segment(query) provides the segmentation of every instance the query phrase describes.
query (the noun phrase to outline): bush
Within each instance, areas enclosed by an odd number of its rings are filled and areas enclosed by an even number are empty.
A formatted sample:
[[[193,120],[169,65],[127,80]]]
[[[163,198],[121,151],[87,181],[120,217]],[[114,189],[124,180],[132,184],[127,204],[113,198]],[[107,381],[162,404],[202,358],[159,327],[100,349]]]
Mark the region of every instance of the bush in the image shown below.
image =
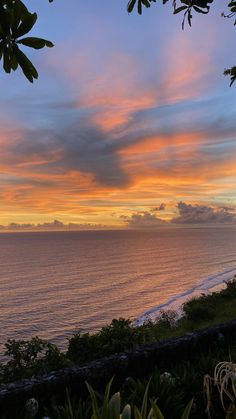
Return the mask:
[[[67,357],[74,362],[87,362],[94,359],[116,353],[130,348],[133,346],[134,330],[131,326],[131,322],[122,318],[118,319],[113,319],[110,325],[103,327],[100,332],[95,334],[83,333],[85,334],[79,333],[74,334],[72,338],[69,339],[69,344],[67,353]]]
[[[135,336],[135,332],[133,327],[131,327],[131,321],[121,318],[117,319],[113,319],[110,325],[103,327],[98,335],[99,339],[99,344],[101,348],[103,355],[108,355],[112,353],[116,353],[133,347],[134,343]]]
[[[31,377],[34,375],[41,374],[68,366],[68,362],[65,357],[56,346],[46,341],[41,339],[36,336],[29,341],[21,340],[18,341],[14,340],[8,340],[6,344],[5,343],[6,349],[5,355],[11,358],[10,360],[0,368],[0,380],[3,382],[7,382],[26,377]]]
[[[81,363],[87,362],[91,360],[92,360],[98,356],[98,340],[97,335],[91,335],[88,333],[75,333],[69,340],[68,350],[66,356],[71,360],[76,363],[80,362]]]
[[[183,305],[183,310],[185,315],[185,319],[189,321],[194,323],[208,320],[212,320],[216,315],[217,313],[216,308],[213,304],[209,304],[209,300],[208,296],[203,296],[199,298],[195,298],[187,302]]]

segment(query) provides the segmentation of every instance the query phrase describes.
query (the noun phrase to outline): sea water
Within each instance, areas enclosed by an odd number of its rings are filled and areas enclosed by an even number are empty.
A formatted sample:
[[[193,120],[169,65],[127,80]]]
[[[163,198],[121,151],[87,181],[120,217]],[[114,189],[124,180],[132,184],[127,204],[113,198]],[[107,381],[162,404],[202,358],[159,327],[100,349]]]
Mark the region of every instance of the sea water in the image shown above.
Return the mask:
[[[155,317],[160,309],[179,308],[182,302],[194,295],[213,290],[227,280],[233,278],[236,273],[236,229],[228,227],[208,228],[164,228],[154,231],[111,230],[103,231],[0,233],[0,353],[3,353],[3,345],[9,338],[20,339],[29,339],[35,335],[50,340],[65,349],[67,338],[77,331],[95,331],[107,324],[114,318],[124,317],[141,322],[148,316]]]

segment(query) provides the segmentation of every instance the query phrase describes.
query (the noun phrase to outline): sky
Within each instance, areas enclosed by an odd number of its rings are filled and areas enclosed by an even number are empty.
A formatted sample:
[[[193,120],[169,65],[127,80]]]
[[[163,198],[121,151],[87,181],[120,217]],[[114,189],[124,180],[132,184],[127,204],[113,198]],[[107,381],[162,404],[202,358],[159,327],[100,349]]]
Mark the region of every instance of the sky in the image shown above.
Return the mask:
[[[45,0],[35,3],[28,0],[29,10],[38,12],[38,21],[30,35],[43,37],[54,42],[54,48],[35,51],[23,47],[39,72],[39,78],[32,86],[19,71],[10,75],[0,72],[0,143],[0,225],[12,228],[62,228],[66,226],[79,228],[163,226],[169,221],[179,225],[198,223],[236,223],[236,85],[229,88],[229,79],[223,76],[224,69],[234,65],[234,52],[235,28],[232,21],[220,17],[229,1],[216,0],[209,15],[194,15],[192,28],[181,29],[181,15],[173,16],[170,5],[163,7],[160,0],[141,15],[126,13],[126,1],[96,0],[89,2],[85,0],[56,0],[51,5]]]

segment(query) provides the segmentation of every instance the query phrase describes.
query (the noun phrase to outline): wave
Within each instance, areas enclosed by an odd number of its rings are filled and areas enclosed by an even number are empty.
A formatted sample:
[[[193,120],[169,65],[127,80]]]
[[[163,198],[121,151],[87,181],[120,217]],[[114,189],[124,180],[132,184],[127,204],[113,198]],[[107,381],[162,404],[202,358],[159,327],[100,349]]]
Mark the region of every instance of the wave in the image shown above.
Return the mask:
[[[236,274],[236,268],[229,268],[225,270],[209,276],[202,280],[195,286],[181,293],[174,296],[165,303],[156,306],[147,311],[137,318],[133,323],[134,326],[142,325],[145,321],[150,320],[155,320],[160,312],[164,310],[176,310],[180,318],[182,311],[182,307],[185,302],[189,299],[199,296],[203,293],[206,294],[215,291],[219,286],[223,287],[225,284],[225,282],[231,280]]]

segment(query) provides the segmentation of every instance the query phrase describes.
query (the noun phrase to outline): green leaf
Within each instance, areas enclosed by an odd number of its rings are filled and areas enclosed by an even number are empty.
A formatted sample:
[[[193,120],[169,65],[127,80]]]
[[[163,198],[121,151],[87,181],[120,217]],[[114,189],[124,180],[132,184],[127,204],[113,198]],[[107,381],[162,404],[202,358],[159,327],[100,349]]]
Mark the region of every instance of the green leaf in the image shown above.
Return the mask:
[[[99,411],[98,407],[97,400],[95,393],[92,387],[86,382],[86,385],[90,394],[91,399],[92,403],[93,415],[94,419],[97,418],[95,419],[99,418]]]
[[[134,418],[137,419],[143,419],[143,418],[139,410],[135,405],[134,408]]]
[[[192,408],[193,402],[193,398],[187,405],[181,417],[181,419],[188,419],[190,414],[190,412]]]
[[[147,406],[148,394],[150,383],[151,378],[148,382],[147,386],[146,387],[142,403],[141,411],[141,415],[144,417],[148,416],[147,415]]]
[[[121,419],[131,419],[131,407],[128,403],[124,408],[121,415]]]
[[[50,48],[54,46],[54,44],[50,41],[43,39],[35,37],[27,37],[17,41],[18,44],[20,44],[36,49],[40,49],[45,47],[46,46]]]
[[[151,399],[151,405],[153,410],[154,418],[157,419],[164,419],[164,417],[162,413],[156,403],[154,403]]]
[[[109,417],[113,418],[115,419],[119,417],[120,413],[120,406],[121,402],[120,398],[120,394],[121,393],[117,392],[111,398],[108,405]]]

